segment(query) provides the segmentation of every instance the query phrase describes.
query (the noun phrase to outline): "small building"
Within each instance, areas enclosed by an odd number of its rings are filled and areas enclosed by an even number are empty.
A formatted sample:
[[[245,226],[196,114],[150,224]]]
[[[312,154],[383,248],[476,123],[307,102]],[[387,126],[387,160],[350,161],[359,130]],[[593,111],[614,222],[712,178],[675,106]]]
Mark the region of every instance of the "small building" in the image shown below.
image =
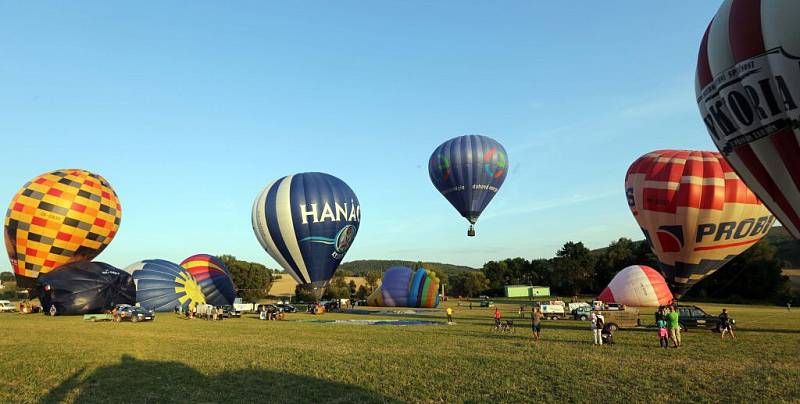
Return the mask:
[[[507,285],[505,288],[506,297],[527,297],[531,298],[535,297],[550,296],[550,291],[549,287],[543,286],[515,285]]]

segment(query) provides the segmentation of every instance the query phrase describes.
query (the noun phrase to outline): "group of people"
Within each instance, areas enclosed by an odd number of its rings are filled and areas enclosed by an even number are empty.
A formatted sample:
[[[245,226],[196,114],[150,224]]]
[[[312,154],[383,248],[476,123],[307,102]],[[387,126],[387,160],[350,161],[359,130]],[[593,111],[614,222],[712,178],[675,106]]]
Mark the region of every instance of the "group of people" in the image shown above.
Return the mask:
[[[658,329],[657,334],[659,338],[660,347],[667,349],[669,346],[669,342],[672,341],[674,349],[681,346],[681,340],[680,317],[679,310],[674,306],[660,306],[655,315],[656,321],[656,325]]]
[[[195,305],[191,305],[185,312],[182,305],[176,305],[174,312],[179,316],[184,316],[190,319],[199,318],[217,321],[224,319],[224,311],[222,307],[218,306],[217,307],[207,304],[197,304]]]

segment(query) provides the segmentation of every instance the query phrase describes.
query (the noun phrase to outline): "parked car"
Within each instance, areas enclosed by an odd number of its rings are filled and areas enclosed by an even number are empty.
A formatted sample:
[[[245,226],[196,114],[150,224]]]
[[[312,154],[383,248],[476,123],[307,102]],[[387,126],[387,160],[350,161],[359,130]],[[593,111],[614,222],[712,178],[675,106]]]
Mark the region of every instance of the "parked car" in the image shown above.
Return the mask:
[[[555,320],[562,318],[566,318],[565,306],[560,304],[539,304],[539,308],[546,319]]]
[[[495,305],[493,301],[487,300],[483,300],[481,301],[480,302],[480,307],[494,307]]]
[[[273,304],[259,304],[256,309],[257,312],[265,311],[268,313],[274,313],[282,311],[279,307]]]
[[[293,313],[297,311],[296,307],[290,304],[277,304],[277,307],[286,313]]]
[[[0,300],[0,312],[12,312],[16,311],[16,306],[9,301],[7,300]]]
[[[679,305],[678,308],[680,317],[679,322],[682,331],[685,331],[689,328],[702,328],[714,331],[715,332],[719,332],[719,318],[716,316],[710,315],[697,306],[683,306]],[[730,319],[732,326],[735,326],[735,320]]]
[[[226,305],[222,306],[222,308],[223,312],[222,313],[223,318],[240,318],[241,316],[241,311],[237,310],[234,306],[230,305]]]
[[[572,311],[573,318],[576,320],[584,321],[588,320],[590,315],[592,311],[591,307],[582,306],[577,308]]]
[[[142,307],[133,306],[129,305],[117,305],[116,308],[117,309],[118,321],[129,321],[133,322],[146,321],[151,321],[155,319],[155,313],[153,310],[149,310]]]

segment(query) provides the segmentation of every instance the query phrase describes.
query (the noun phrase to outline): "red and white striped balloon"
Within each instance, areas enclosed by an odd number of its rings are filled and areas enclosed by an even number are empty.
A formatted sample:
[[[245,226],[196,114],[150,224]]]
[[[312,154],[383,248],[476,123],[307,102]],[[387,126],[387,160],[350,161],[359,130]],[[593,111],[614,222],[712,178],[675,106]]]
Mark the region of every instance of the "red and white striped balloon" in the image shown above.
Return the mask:
[[[673,302],[673,296],[663,276],[651,267],[640,265],[634,265],[625,268],[618,273],[598,297],[598,300],[609,303],[620,303],[628,306],[643,307],[653,307],[667,305]]]
[[[715,144],[741,178],[764,203],[795,238],[800,238],[800,0],[725,0],[705,32],[699,51],[696,78],[697,102],[704,121]]]

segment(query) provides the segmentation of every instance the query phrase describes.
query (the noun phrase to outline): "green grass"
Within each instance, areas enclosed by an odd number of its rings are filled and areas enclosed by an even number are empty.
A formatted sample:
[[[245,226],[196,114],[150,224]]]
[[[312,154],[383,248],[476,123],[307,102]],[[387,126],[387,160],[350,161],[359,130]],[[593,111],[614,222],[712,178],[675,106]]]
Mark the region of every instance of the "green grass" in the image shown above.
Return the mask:
[[[172,313],[162,313],[153,323],[90,323],[76,317],[0,314],[0,402],[395,402],[402,401],[477,402],[643,402],[792,401],[800,396],[800,312],[764,306],[726,306],[738,323],[737,340],[720,340],[719,335],[706,331],[685,332],[683,349],[660,350],[653,329],[618,331],[615,346],[592,347],[588,323],[562,320],[544,322],[542,342],[531,341],[528,327],[519,327],[513,335],[490,332],[492,310],[455,306],[457,325],[404,327],[327,324],[290,321],[313,318],[305,314],[290,315],[284,322],[261,322],[250,316],[219,322],[177,319]],[[326,319],[373,319],[398,317],[382,315],[327,314],[315,318]],[[516,313],[516,305],[500,305],[505,314]],[[407,318],[443,320],[443,314]],[[708,312],[717,314],[721,306],[703,305]]]

